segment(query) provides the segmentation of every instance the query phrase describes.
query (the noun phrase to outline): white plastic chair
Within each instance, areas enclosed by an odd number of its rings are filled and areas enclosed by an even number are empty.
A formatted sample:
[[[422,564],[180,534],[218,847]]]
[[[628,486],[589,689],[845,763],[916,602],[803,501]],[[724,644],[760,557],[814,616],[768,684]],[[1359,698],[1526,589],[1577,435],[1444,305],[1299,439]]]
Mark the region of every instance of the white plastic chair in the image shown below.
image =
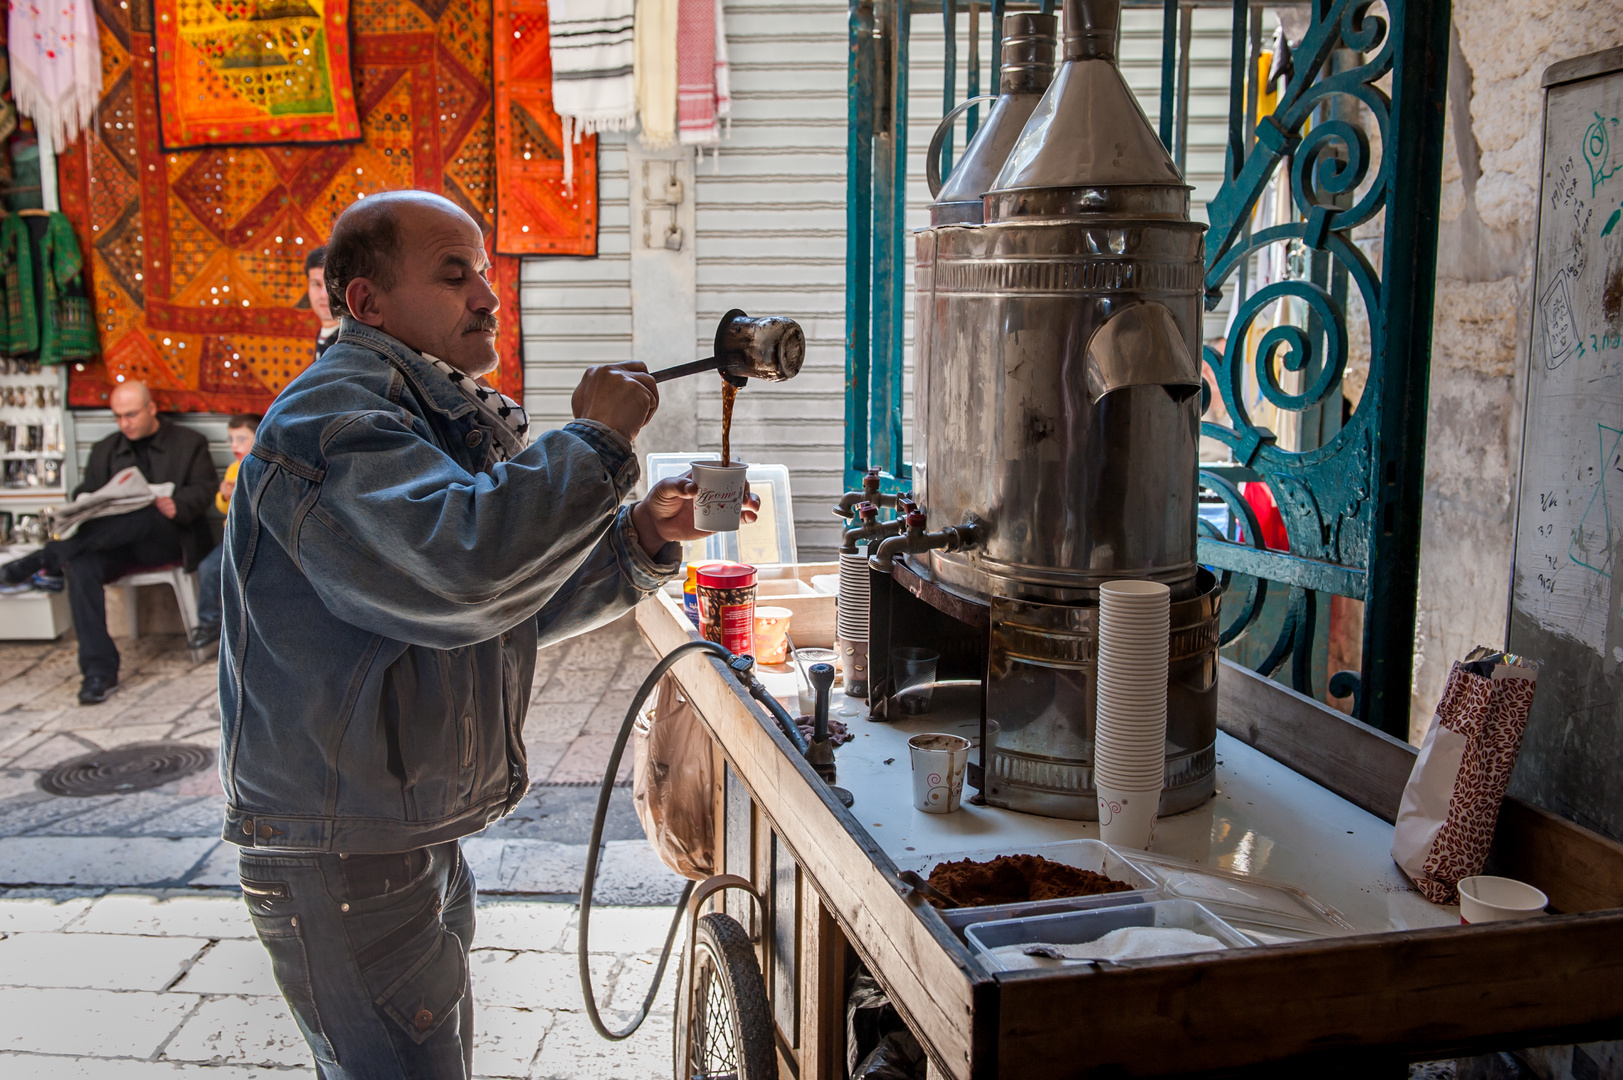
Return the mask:
[[[168,585],[173,591],[179,607],[183,629],[188,637],[198,625],[198,582],[195,574],[186,572],[182,563],[178,562],[166,566],[138,568],[107,584],[107,588],[119,587],[124,590],[128,635],[133,638],[140,635],[137,587],[145,585]]]

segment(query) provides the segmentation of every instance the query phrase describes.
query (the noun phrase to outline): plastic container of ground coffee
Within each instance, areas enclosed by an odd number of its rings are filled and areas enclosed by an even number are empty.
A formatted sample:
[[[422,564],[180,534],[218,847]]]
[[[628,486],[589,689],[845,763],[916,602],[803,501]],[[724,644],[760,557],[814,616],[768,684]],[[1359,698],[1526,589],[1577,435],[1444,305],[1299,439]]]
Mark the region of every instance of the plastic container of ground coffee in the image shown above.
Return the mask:
[[[754,634],[756,589],[756,571],[753,566],[737,563],[719,562],[703,565],[698,569],[697,582],[701,633],[705,639],[718,643],[736,655],[755,655]]]

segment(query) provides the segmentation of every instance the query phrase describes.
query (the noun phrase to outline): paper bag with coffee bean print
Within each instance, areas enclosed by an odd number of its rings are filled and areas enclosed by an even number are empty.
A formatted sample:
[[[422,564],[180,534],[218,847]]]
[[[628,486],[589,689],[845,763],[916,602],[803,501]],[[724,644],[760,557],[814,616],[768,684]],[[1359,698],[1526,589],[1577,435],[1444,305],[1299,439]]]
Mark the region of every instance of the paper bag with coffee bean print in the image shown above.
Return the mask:
[[[1537,677],[1536,667],[1521,658],[1479,647],[1453,668],[1403,794],[1395,827],[1392,854],[1396,862],[1427,899],[1439,904],[1458,903],[1456,885],[1461,879],[1481,873],[1489,853],[1499,812],[1527,725]]]

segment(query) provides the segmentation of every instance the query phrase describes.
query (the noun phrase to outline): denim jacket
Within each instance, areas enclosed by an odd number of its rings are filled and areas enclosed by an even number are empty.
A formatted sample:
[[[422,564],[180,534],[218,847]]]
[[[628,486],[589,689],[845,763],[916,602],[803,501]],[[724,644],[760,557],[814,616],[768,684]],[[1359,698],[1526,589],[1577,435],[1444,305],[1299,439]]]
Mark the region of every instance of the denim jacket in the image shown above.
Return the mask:
[[[668,543],[653,560],[640,547],[622,501],[639,476],[630,442],[600,423],[576,420],[481,473],[486,433],[473,422],[474,405],[420,355],[382,332],[345,318],[337,342],[282,392],[259,427],[253,452],[241,466],[224,538],[220,772],[228,802],[223,837],[243,846],[350,853],[408,850],[473,833],[513,809],[529,785],[522,732],[538,645],[579,633],[622,613],[676,572],[680,546]]]

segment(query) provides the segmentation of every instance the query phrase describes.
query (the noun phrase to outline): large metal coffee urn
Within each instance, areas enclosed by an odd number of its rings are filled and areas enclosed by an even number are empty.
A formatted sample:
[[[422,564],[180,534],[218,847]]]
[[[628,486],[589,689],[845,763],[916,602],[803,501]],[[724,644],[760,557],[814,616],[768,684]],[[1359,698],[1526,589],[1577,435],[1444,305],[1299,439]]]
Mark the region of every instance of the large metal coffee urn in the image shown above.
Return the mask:
[[[980,787],[991,805],[1070,818],[1096,816],[1092,770],[1099,584],[1116,578],[1164,581],[1173,597],[1165,814],[1191,808],[1215,792],[1217,582],[1195,562],[1203,226],[1189,221],[1189,191],[1115,65],[1120,0],[1067,0],[1064,6],[1063,62],[983,197],[984,224],[938,224],[918,234],[913,504],[904,532],[874,547],[873,675],[876,692],[884,685],[883,654],[896,645],[938,643],[945,665],[982,681],[984,718]],[[985,648],[972,667],[969,644]]]

